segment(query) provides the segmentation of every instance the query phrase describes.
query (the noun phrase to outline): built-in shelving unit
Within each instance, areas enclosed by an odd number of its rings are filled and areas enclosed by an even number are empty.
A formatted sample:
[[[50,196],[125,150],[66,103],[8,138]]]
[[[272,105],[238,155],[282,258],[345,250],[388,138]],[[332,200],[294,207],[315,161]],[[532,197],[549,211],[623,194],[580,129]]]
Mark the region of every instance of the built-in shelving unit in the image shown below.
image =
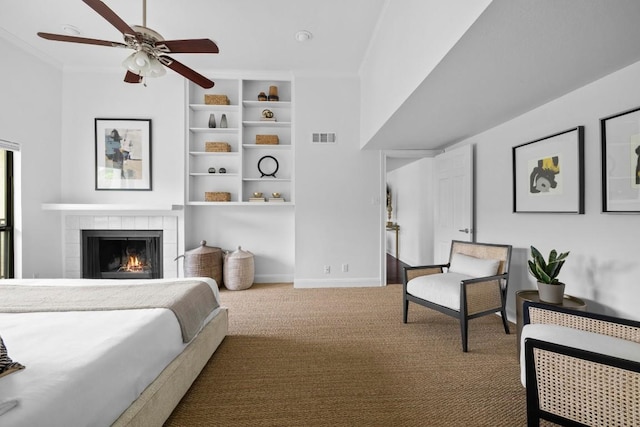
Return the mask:
[[[290,205],[294,203],[293,180],[292,91],[292,82],[285,80],[237,79],[213,79],[216,85],[211,89],[204,89],[187,81],[187,124],[187,204],[197,206],[220,205]],[[277,160],[278,169],[274,177],[262,176],[257,165],[264,156],[271,156]],[[229,202],[205,202],[205,192],[228,192],[232,196]],[[230,105],[205,105],[205,94],[227,95]],[[206,152],[206,142],[227,142],[230,148],[230,152]],[[259,92],[269,93],[270,86],[277,86],[279,101],[257,101]],[[256,135],[278,135],[278,145],[266,144],[256,144]],[[261,192],[267,201],[263,203],[249,201],[255,192]],[[274,113],[275,121],[262,120],[265,108]],[[273,193],[280,193],[285,202],[268,202]],[[208,127],[211,114],[215,116],[216,128]],[[226,117],[228,127],[220,128],[223,113]],[[215,169],[215,173],[208,173],[210,168]],[[223,167],[227,173],[218,173]]]

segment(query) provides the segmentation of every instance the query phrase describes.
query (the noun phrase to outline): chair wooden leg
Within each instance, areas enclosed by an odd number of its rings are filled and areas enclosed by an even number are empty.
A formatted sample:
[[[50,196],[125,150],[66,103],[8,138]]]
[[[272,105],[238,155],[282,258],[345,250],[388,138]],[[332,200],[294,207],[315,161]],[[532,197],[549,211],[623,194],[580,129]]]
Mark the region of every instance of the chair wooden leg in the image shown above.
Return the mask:
[[[403,323],[405,323],[406,325],[408,318],[408,311],[409,301],[406,299],[404,299],[403,304]]]
[[[468,350],[468,320],[465,316],[460,319],[461,332],[462,338],[462,348],[463,352],[467,352]]]
[[[510,330],[508,324],[506,313],[506,311],[503,307],[503,309],[501,309],[501,315],[504,328],[506,334],[510,334]]]

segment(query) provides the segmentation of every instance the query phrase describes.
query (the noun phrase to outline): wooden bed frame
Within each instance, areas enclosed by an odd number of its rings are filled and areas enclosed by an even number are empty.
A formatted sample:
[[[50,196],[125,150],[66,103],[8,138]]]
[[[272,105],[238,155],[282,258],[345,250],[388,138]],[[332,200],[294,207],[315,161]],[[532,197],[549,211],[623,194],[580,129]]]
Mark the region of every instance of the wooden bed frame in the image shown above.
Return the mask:
[[[225,337],[228,331],[228,309],[222,306],[220,311],[203,329],[198,335],[160,374],[113,424],[114,427],[133,426],[145,427],[152,426],[162,426],[173,411]]]

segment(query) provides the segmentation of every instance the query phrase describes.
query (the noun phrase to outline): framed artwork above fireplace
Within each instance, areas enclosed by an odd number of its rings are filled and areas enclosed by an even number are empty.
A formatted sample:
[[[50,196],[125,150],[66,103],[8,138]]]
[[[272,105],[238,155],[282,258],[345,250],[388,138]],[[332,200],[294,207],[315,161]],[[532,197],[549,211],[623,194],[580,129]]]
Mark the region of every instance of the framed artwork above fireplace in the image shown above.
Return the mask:
[[[151,119],[129,119],[95,118],[95,190],[151,190]]]

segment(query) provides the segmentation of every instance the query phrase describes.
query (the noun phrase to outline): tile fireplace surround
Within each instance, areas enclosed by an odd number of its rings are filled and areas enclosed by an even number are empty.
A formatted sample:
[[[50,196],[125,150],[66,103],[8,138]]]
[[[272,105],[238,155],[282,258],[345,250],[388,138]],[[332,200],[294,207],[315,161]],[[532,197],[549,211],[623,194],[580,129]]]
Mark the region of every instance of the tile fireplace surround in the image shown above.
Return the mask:
[[[163,230],[163,277],[168,278],[178,278],[178,268],[175,259],[178,255],[178,216],[155,214],[148,215],[135,213],[119,214],[114,212],[107,214],[77,213],[67,212],[64,216],[64,278],[81,278],[82,274],[81,253],[81,230]]]

